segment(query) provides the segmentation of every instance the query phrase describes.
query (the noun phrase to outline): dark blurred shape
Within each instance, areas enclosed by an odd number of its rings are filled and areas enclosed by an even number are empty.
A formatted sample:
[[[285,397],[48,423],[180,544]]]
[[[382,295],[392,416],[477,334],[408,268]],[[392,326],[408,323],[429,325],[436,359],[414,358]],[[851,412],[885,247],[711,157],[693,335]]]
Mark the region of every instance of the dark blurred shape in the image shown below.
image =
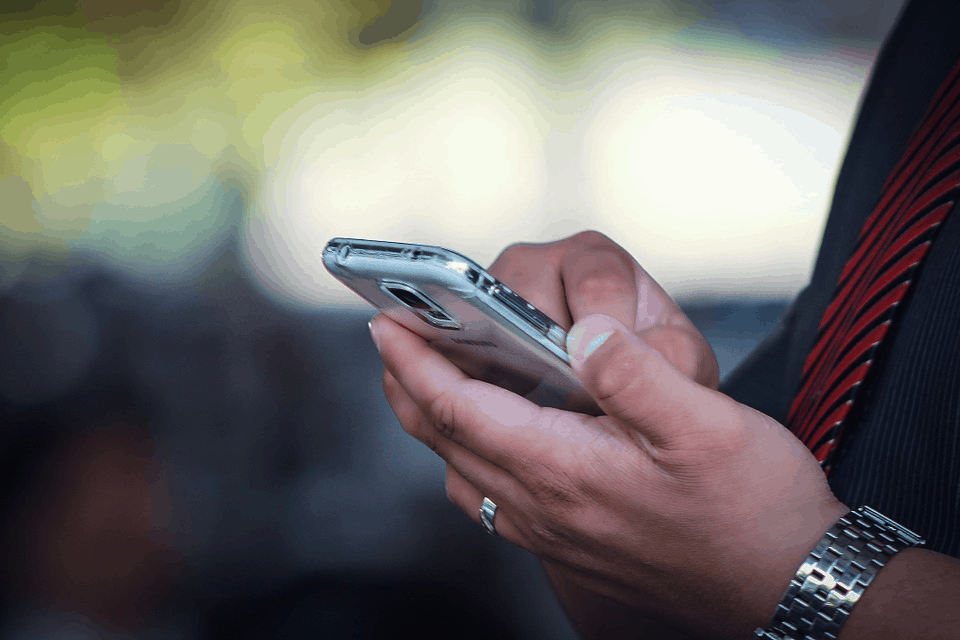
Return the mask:
[[[829,39],[880,40],[891,27],[906,0],[713,0],[710,4],[714,17],[734,25],[748,37],[777,44],[816,39],[825,40]]]
[[[386,12],[371,23],[359,28],[357,37],[360,44],[367,46],[398,40],[405,35],[416,25],[422,14],[424,5],[424,0],[392,0]]]
[[[48,16],[63,16],[72,14],[75,10],[76,6],[76,0],[5,0],[0,6],[0,15],[21,14],[30,14],[31,17],[39,15]],[[25,16],[15,16],[19,19]]]
[[[451,588],[450,582],[403,579],[392,580],[381,576],[367,578],[350,575],[298,583],[277,593],[251,601],[239,600],[225,602],[218,607],[211,621],[210,640],[239,640],[265,638],[298,638],[321,637],[327,640],[375,640],[397,638],[479,640],[519,638],[517,631],[501,620],[495,603],[482,601],[482,595],[471,589]],[[486,583],[487,576],[473,575],[472,581]]]
[[[681,307],[695,325],[707,339],[713,348],[719,364],[721,379],[730,373],[774,326],[784,314],[789,303],[786,299],[753,299],[740,300],[732,299],[693,299],[681,301]]]
[[[555,0],[532,0],[532,20],[537,23],[546,24],[552,23],[555,19],[556,13]]]
[[[698,329],[706,334],[721,335],[728,333],[735,335],[745,334],[754,337],[758,332],[767,332],[783,315],[789,300],[783,299],[746,299],[742,300],[704,299],[694,299],[681,300],[680,306]]]
[[[4,363],[0,371],[0,397],[13,404],[26,404],[48,401],[70,392],[77,386],[91,364],[98,347],[99,327],[90,307],[70,289],[54,286],[38,286],[19,289],[0,300],[0,362]]]
[[[639,3],[628,0],[605,0],[601,2],[585,2],[581,0],[530,0],[520,5],[520,9],[532,23],[550,31],[561,32],[576,24],[585,14],[605,12],[612,15],[622,12],[626,17],[656,20],[665,16],[680,16],[695,23],[710,22],[714,26],[727,25],[751,39],[767,42],[775,46],[790,46],[811,41],[847,40],[856,41],[879,41],[891,28],[905,0],[685,0],[681,2],[658,0]],[[476,5],[464,0],[458,3],[465,8]]]
[[[155,13],[159,13],[171,4],[174,11],[180,4],[180,0],[141,0],[134,3],[123,0],[79,0],[76,5],[91,21],[95,21],[110,17],[127,17],[145,11]]]
[[[34,486],[25,489],[31,500],[17,513],[21,527],[12,532],[10,543],[17,553],[8,576],[18,585],[20,598],[51,611],[79,612],[109,629],[143,630],[149,627],[147,619],[169,599],[183,566],[182,556],[169,548],[172,538],[162,520],[169,520],[169,501],[158,460],[152,456],[152,443],[141,428],[124,423],[108,423],[89,431],[67,436],[45,462]]]
[[[67,627],[100,637],[149,629],[152,637],[271,637],[317,635],[313,625],[332,615],[345,637],[394,638],[399,627],[425,638],[472,637],[564,638],[568,628],[541,578],[526,585],[511,576],[533,560],[486,534],[444,500],[441,462],[402,433],[381,395],[379,363],[365,324],[372,312],[281,308],[261,295],[244,277],[229,247],[196,280],[177,289],[125,278],[96,266],[75,265],[49,280],[28,267],[24,279],[0,295],[0,449],[4,547],[0,635],[40,639]]]

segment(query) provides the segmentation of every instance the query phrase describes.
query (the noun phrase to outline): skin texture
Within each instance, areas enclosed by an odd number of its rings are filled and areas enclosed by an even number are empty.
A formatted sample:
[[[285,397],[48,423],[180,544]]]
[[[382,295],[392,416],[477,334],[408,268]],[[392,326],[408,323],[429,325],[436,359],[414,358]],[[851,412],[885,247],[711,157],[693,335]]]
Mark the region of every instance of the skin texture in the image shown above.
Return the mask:
[[[495,522],[499,535],[539,556],[566,610],[585,637],[660,637],[747,638],[757,626],[766,626],[794,570],[827,528],[850,509],[834,498],[811,452],[782,425],[717,391],[717,365],[710,347],[677,306],[624,250],[600,234],[588,232],[549,245],[517,245],[506,250],[490,268],[493,274],[565,326],[573,325],[568,343],[574,369],[606,415],[595,417],[542,408],[504,390],[466,377],[413,333],[379,315],[370,326],[385,365],[384,390],[404,429],[447,461],[447,492],[450,500],[476,521],[483,495],[499,505]]]

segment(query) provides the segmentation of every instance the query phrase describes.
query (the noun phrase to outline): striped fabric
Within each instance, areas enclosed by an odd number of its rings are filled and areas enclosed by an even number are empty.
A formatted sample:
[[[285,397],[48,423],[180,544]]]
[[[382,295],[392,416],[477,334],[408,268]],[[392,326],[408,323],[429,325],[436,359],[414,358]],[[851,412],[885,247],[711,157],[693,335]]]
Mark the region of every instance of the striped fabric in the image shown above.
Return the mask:
[[[960,64],[958,60],[936,94],[927,113],[912,136],[901,159],[884,184],[879,202],[862,227],[857,243],[841,274],[830,303],[822,317],[816,339],[803,367],[800,389],[791,406],[787,421],[790,428],[810,449],[828,474],[848,416],[878,352],[897,317],[897,310],[905,298],[940,227],[960,196]]]

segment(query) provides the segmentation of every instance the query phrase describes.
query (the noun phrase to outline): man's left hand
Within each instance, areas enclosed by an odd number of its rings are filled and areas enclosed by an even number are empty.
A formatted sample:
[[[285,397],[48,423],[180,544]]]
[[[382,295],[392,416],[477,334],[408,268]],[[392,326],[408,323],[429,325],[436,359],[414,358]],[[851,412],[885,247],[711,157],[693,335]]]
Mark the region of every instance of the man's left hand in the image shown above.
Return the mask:
[[[450,499],[476,521],[484,495],[498,505],[495,522],[498,534],[577,578],[581,584],[696,636],[744,638],[757,626],[766,626],[796,567],[826,529],[848,509],[834,498],[816,461],[802,443],[776,421],[688,378],[624,325],[609,316],[591,315],[578,321],[571,332],[570,350],[574,369],[606,415],[596,417],[539,407],[503,389],[469,378],[410,331],[380,315],[370,326],[386,367],[385,394],[406,431],[430,447],[448,463],[447,490]]]

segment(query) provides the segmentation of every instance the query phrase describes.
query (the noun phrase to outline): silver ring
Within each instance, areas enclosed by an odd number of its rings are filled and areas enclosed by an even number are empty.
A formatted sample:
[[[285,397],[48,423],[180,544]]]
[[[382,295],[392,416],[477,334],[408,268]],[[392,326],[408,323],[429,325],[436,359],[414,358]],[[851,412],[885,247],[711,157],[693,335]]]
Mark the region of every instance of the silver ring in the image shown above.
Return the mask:
[[[479,510],[481,522],[485,530],[490,534],[496,534],[494,522],[495,514],[496,516],[497,505],[487,497],[484,497],[482,504]]]

